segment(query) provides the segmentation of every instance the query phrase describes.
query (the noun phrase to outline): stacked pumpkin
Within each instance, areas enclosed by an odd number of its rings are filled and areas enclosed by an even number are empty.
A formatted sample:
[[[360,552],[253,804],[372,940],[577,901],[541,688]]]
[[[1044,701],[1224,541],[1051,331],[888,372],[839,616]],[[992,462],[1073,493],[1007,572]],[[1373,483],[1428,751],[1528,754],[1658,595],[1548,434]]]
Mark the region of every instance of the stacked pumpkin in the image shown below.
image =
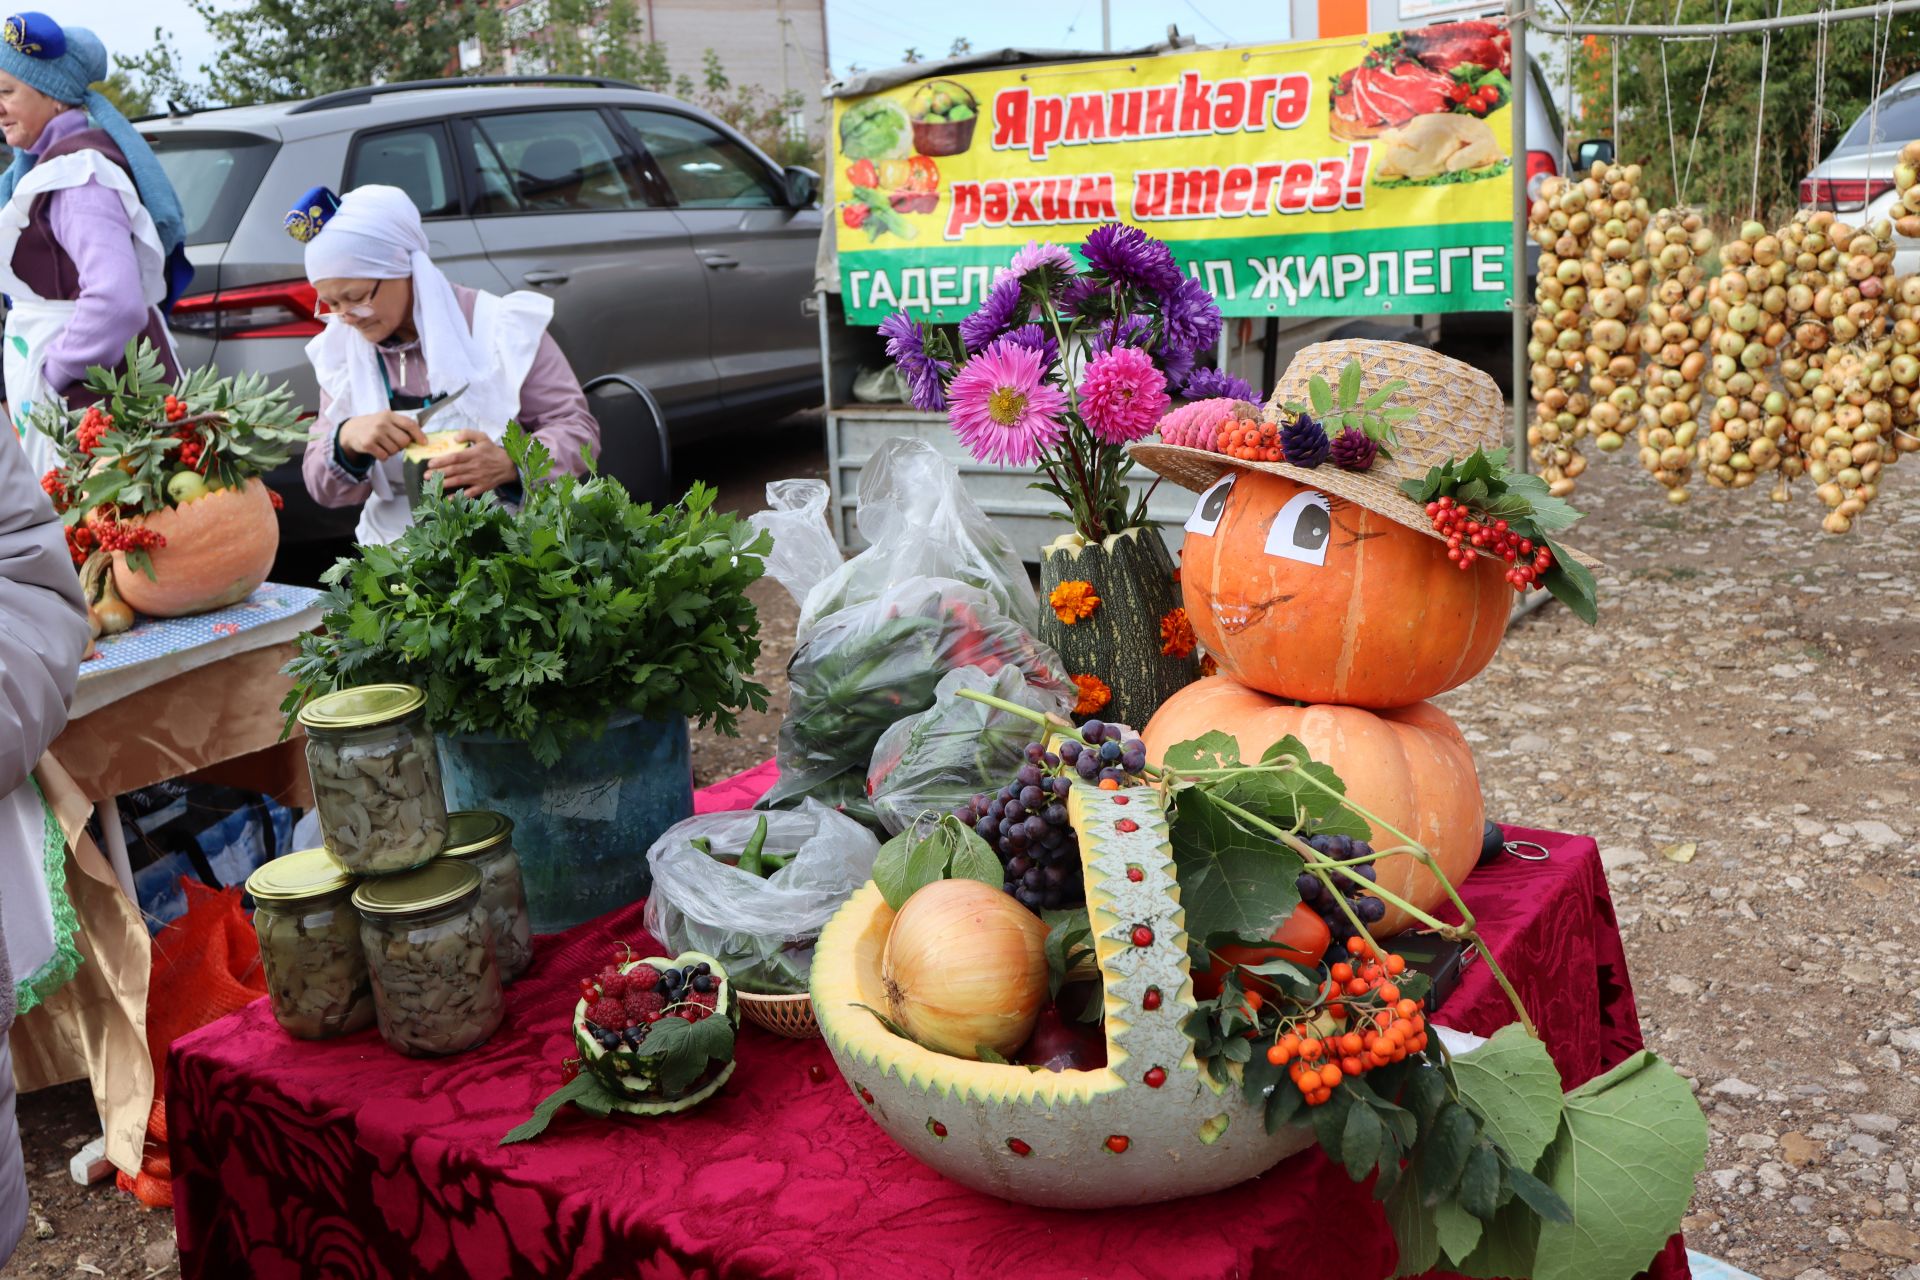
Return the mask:
[[[1483,802],[1471,751],[1459,727],[1429,700],[1468,681],[1490,663],[1504,634],[1512,595],[1500,559],[1479,556],[1463,571],[1429,529],[1421,507],[1393,487],[1393,478],[1412,478],[1479,445],[1498,448],[1502,398],[1487,375],[1429,352],[1388,343],[1332,342],[1307,348],[1294,360],[1272,398],[1274,406],[1304,401],[1314,373],[1334,377],[1354,357],[1362,361],[1362,398],[1398,374],[1412,384],[1423,428],[1366,473],[1242,463],[1164,444],[1136,447],[1142,461],[1202,494],[1183,540],[1181,575],[1184,608],[1196,637],[1220,673],[1184,688],[1159,708],[1143,734],[1150,758],[1157,763],[1169,747],[1217,729],[1237,738],[1242,759],[1258,759],[1268,746],[1291,734],[1342,778],[1355,801],[1421,841],[1456,884],[1476,865],[1484,830]],[[1425,909],[1442,902],[1445,890],[1410,854],[1378,862],[1379,884]],[[1391,909],[1370,931],[1385,938],[1410,924],[1402,912]],[[1379,849],[1401,844],[1389,831],[1375,829],[1372,842]],[[1483,426],[1486,439],[1446,436]]]

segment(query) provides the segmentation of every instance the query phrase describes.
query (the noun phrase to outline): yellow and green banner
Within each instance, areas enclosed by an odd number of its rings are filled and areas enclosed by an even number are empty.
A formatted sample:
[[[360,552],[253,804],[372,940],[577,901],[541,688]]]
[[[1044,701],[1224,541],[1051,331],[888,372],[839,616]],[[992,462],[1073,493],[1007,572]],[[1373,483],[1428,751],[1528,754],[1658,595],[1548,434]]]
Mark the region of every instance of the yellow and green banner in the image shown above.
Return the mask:
[[[917,81],[834,104],[836,246],[847,318],[869,324],[904,306],[918,317],[955,321],[980,305],[997,268],[1030,239],[1074,244],[1101,221],[1127,221],[1168,242],[1184,268],[1208,287],[1227,315],[1380,315],[1504,309],[1511,290],[1510,52],[1505,31],[1486,22],[1456,22],[1390,34],[1079,63],[997,68]]]

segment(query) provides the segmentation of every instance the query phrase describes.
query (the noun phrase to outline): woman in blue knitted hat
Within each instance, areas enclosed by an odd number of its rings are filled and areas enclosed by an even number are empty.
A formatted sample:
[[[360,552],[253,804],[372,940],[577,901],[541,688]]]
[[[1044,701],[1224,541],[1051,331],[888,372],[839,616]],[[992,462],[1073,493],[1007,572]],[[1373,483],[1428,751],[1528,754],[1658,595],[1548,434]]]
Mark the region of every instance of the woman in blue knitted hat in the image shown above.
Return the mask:
[[[121,368],[129,342],[144,337],[152,342],[171,376],[179,372],[162,313],[192,276],[183,254],[184,229],[179,200],[149,146],[114,106],[90,86],[108,75],[107,53],[98,37],[82,27],[63,27],[43,13],[23,13],[0,20],[0,129],[16,154],[0,181],[0,289],[9,299],[4,348],[4,382],[12,423],[36,475],[55,465],[53,445],[30,424],[35,407],[55,400],[71,408],[93,402],[82,386],[89,366]]]

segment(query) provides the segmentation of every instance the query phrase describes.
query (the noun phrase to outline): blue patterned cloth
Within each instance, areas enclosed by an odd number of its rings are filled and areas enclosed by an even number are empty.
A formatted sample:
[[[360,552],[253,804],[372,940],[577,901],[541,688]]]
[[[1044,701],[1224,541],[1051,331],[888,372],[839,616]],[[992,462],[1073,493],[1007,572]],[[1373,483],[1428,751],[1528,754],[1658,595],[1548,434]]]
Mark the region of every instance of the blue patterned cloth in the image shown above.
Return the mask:
[[[180,618],[158,619],[139,616],[133,629],[118,635],[100,637],[96,655],[82,664],[79,678],[83,685],[89,678],[205,645],[214,640],[248,631],[303,611],[321,597],[322,593],[309,588],[269,583],[257,589],[246,601],[217,611]]]

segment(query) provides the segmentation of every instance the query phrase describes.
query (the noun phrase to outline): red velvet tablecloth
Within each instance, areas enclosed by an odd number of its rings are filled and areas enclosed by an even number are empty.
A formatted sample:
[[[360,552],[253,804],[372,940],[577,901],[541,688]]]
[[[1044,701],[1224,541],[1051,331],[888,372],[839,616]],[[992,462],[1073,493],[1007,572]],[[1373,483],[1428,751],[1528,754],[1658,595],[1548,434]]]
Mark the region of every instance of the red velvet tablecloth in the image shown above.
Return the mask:
[[[621,940],[654,954],[636,904],[543,943],[533,970],[509,991],[507,1021],[485,1047],[442,1061],[411,1060],[388,1052],[372,1031],[319,1045],[291,1040],[274,1025],[264,1001],[176,1042],[167,1070],[168,1122],[181,1267],[186,1278],[285,1277],[776,1277],[1091,1276],[1114,1280],[1172,1277],[1387,1276],[1394,1266],[1392,1237],[1371,1198],[1315,1150],[1212,1197],[1100,1212],[1027,1209],[960,1187],[909,1158],[862,1112],[820,1041],[784,1041],[747,1026],[731,1083],[700,1108],[675,1117],[608,1121],[566,1112],[539,1142],[502,1148],[497,1140],[559,1082],[578,977],[607,963]],[[1621,943],[1594,841],[1581,837],[1515,830],[1552,851],[1542,863],[1502,858],[1471,876],[1462,892],[1535,1017],[1569,1088],[1605,1069],[1641,1043]],[[1439,1020],[1484,1036],[1512,1019],[1509,1007],[1482,967],[1468,969]],[[729,808],[755,796],[768,779],[742,777],[703,797],[703,808]],[[1678,1236],[1652,1267],[1661,1280],[1688,1274]]]

